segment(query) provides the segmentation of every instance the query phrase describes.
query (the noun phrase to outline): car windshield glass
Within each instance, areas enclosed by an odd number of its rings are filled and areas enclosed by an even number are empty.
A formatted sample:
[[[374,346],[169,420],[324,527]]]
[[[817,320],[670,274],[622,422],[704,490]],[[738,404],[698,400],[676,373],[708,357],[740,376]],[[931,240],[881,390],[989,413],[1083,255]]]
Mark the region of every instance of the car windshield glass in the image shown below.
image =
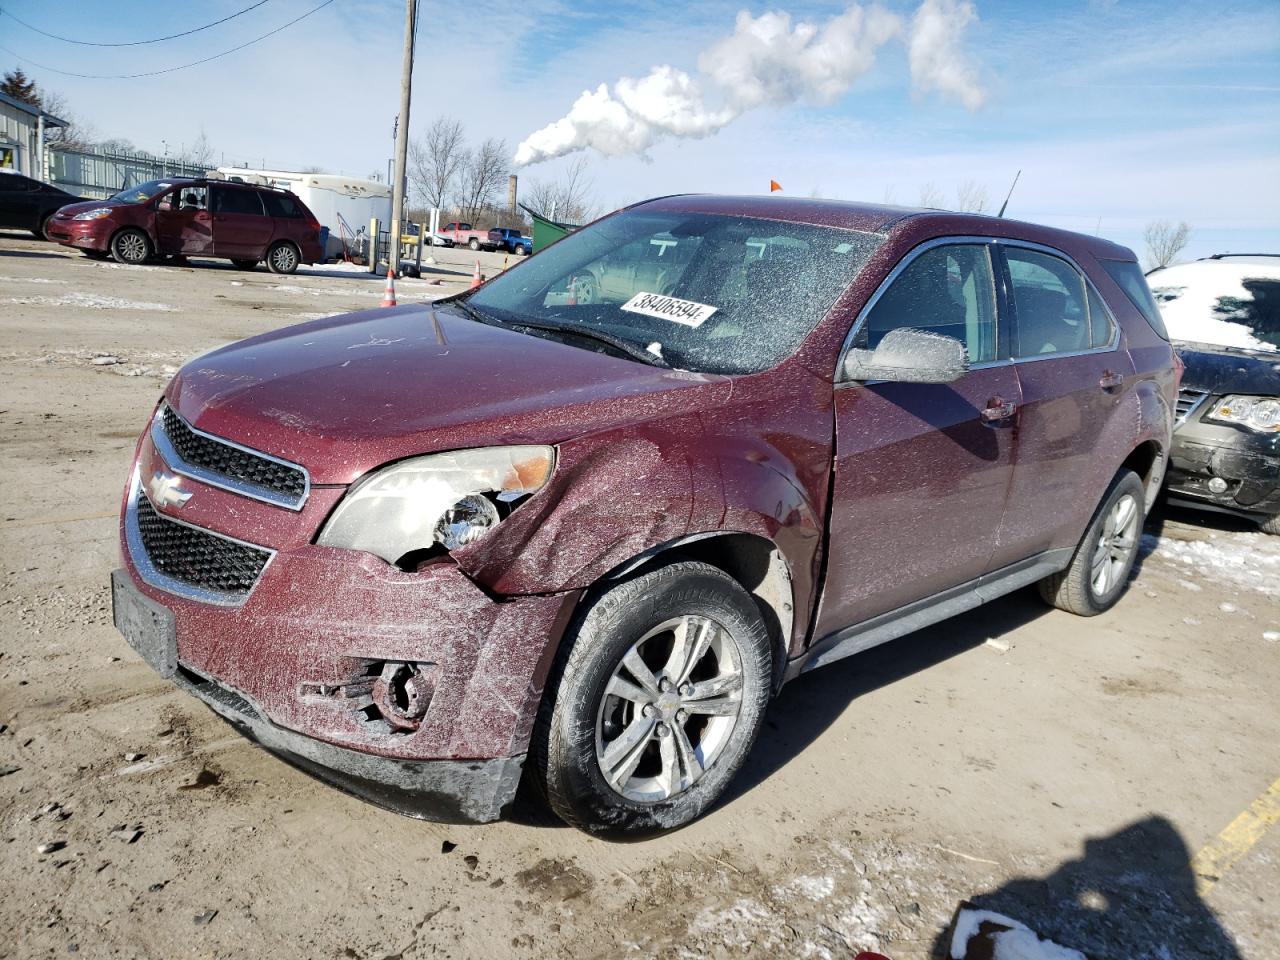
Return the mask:
[[[114,195],[110,199],[126,203],[141,203],[174,186],[177,181],[171,180],[154,180],[124,190]]]
[[[1280,265],[1220,260],[1202,260],[1155,270],[1146,277],[1172,339],[1176,340],[1275,352],[1280,350]]]
[[[857,275],[883,240],[880,235],[777,221],[697,213],[649,212],[642,209],[622,213],[568,235],[517,269],[493,279],[469,298],[472,306],[501,322],[518,324],[522,321],[594,331],[634,344],[672,367],[710,373],[750,373],[770,368],[791,355]]]

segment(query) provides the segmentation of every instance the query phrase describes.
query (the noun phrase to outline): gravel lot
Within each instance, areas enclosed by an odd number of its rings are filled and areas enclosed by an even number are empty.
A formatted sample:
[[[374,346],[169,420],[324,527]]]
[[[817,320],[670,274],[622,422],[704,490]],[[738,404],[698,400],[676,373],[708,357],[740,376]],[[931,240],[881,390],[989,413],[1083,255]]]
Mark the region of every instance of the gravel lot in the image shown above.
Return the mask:
[[[1189,860],[1280,776],[1280,543],[1223,518],[1159,513],[1149,524],[1140,571],[1116,610],[1090,621],[1047,609],[1028,591],[826,669],[789,686],[771,710],[766,732],[727,802],[687,830],[642,844],[606,844],[560,826],[525,800],[511,822],[469,828],[411,821],[362,804],[310,779],[241,739],[202,706],[153,675],[110,625],[108,575],[118,562],[114,519],[134,441],[168,376],[186,358],[225,342],[314,317],[377,305],[383,280],[326,267],[288,278],[216,264],[125,268],[11,234],[0,234],[0,452],[5,493],[0,540],[0,930],[0,957],[54,956],[412,958],[486,956],[843,957],[874,948],[897,960],[930,957],[958,902],[968,898],[1014,916],[1064,944],[1106,958],[1280,957],[1280,829],[1263,835],[1211,889],[1198,891]],[[427,299],[465,286],[476,255],[439,250],[439,272],[397,284],[401,302]],[[503,257],[481,253],[482,269],[499,269]]]

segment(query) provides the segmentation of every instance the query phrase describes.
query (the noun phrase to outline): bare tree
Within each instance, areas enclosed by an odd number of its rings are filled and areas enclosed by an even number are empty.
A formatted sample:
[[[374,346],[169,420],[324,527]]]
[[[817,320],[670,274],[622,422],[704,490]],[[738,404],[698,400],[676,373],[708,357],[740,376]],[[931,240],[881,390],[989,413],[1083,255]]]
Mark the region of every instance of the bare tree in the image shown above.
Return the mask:
[[[180,159],[184,162],[207,168],[212,168],[216,153],[202,125],[196,140],[190,146],[185,146]]]
[[[409,181],[427,207],[444,207],[446,201],[452,194],[455,182],[467,157],[463,127],[458,121],[441,116],[434,120],[423,139],[411,141],[409,148]]]
[[[931,181],[926,183],[920,188],[919,201],[919,206],[927,208],[941,208],[943,201],[943,195],[940,189]]]
[[[957,199],[956,210],[960,212],[981,213],[985,211],[988,201],[988,193],[986,187],[972,180],[966,180],[957,186]]]
[[[1172,221],[1162,220],[1151,222],[1146,226],[1144,236],[1149,264],[1152,268],[1168,266],[1185,247],[1189,241],[1190,227],[1186,222],[1173,223]]]
[[[491,138],[486,140],[474,151],[468,153],[459,175],[459,211],[469,220],[476,220],[480,212],[493,205],[495,195],[507,177],[509,164],[508,149],[505,141],[498,138]]]
[[[588,163],[585,156],[579,155],[571,161],[557,181],[531,180],[524,190],[525,205],[543,216],[567,223],[583,223],[593,219],[596,213],[596,204],[591,194],[594,185],[587,173]]]

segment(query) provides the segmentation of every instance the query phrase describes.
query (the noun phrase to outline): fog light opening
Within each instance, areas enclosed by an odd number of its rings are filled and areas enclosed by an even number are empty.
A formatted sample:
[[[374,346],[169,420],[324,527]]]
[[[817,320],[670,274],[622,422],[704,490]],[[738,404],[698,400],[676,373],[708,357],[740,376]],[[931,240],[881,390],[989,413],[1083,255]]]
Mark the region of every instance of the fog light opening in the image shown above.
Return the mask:
[[[434,690],[434,665],[425,663],[397,662],[386,662],[372,689],[373,703],[384,721],[394,730],[410,732],[418,729],[429,707]]]
[[[1228,482],[1220,477],[1214,477],[1209,480],[1207,485],[1210,491],[1216,494],[1220,494],[1226,492],[1228,488]]]

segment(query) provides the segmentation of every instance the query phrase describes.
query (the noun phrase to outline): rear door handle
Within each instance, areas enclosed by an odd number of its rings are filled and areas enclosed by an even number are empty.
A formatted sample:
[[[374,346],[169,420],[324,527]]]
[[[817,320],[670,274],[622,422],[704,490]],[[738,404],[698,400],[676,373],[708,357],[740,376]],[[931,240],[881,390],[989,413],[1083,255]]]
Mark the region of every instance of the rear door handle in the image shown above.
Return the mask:
[[[1124,380],[1123,376],[1110,370],[1105,370],[1103,375],[1099,381],[1099,385],[1102,390],[1110,392],[1118,389],[1123,386]]]
[[[990,399],[980,415],[984,423],[992,424],[1008,420],[1013,417],[1016,411],[1016,405],[997,396]]]

